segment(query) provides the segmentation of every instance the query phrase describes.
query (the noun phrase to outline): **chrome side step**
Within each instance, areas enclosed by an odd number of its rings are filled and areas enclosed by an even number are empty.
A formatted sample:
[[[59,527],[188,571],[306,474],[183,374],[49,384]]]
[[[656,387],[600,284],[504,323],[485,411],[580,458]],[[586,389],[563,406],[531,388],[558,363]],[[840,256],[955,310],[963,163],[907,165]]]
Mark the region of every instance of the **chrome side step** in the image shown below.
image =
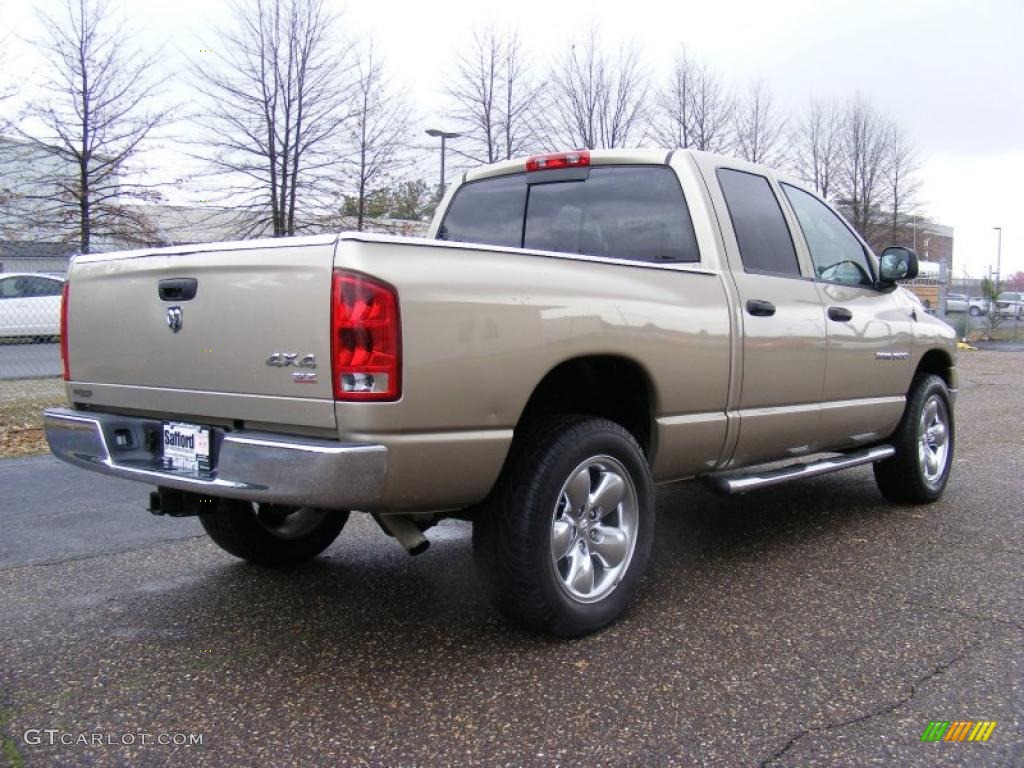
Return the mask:
[[[891,445],[880,445],[830,458],[804,463],[796,464],[772,470],[718,474],[707,476],[707,481],[716,491],[731,495],[780,484],[798,479],[816,476],[875,462],[892,457],[896,451]]]

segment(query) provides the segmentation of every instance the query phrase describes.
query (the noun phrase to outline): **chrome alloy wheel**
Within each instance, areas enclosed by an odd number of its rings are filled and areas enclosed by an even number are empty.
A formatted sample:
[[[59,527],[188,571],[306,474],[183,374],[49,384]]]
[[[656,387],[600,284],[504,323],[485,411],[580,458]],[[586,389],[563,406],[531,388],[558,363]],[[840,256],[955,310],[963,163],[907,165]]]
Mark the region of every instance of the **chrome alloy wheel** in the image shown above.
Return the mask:
[[[927,400],[922,410],[919,428],[919,439],[918,452],[919,464],[926,483],[934,487],[940,480],[946,468],[949,456],[949,416],[945,401],[938,395],[933,394]]]
[[[637,492],[629,473],[618,460],[604,455],[588,458],[574,469],[560,491],[552,516],[550,543],[551,562],[561,588],[573,601],[591,603],[601,600],[614,590],[626,573],[636,545],[639,511]]]
[[[262,504],[254,508],[254,514],[261,528],[277,538],[286,539],[300,538],[306,535],[318,527],[328,513],[326,510],[308,507],[293,508],[266,504]]]

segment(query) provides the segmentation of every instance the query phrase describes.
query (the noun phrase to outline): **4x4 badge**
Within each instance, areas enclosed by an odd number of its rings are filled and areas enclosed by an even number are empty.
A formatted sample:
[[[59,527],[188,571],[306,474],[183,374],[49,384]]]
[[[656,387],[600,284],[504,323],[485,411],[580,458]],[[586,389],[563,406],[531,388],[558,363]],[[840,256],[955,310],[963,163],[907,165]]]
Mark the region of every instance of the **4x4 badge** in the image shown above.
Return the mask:
[[[305,355],[299,360],[299,353],[285,352],[273,352],[264,363],[268,366],[275,367],[287,367],[296,366],[296,367],[313,369],[317,368],[317,363],[315,354],[311,353]]]

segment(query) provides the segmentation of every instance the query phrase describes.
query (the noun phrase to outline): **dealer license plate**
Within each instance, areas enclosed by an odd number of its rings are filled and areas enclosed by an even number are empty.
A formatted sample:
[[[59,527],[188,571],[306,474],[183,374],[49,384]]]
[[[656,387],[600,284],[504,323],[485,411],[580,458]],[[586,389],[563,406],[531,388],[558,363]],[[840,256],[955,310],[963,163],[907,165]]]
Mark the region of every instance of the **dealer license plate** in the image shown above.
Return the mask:
[[[171,422],[163,424],[163,464],[166,469],[195,474],[208,474],[210,470],[210,430],[197,425]]]

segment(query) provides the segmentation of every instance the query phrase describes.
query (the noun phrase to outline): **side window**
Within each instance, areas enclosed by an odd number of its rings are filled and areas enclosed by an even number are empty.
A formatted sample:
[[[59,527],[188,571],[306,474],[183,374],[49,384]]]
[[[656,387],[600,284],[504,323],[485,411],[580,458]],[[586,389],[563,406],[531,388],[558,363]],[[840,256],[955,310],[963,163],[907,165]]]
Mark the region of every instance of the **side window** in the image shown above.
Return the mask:
[[[527,248],[622,259],[656,262],[696,262],[700,257],[691,217],[676,175],[670,168],[657,166],[609,166],[592,168],[586,181],[530,184],[529,189],[523,246]]]
[[[864,248],[840,217],[817,198],[795,187],[783,184],[783,190],[793,208],[807,243],[817,276],[823,280],[852,285],[873,285],[872,271]]]
[[[767,178],[755,174],[728,169],[718,169],[717,174],[727,205],[738,243],[745,271],[800,276],[799,264],[790,233],[781,209]]]
[[[521,247],[522,230],[527,188],[523,174],[516,174],[468,183],[457,191],[449,207],[436,238],[444,240],[514,247]]]
[[[23,298],[29,295],[27,278],[23,276],[18,276],[0,280],[0,298],[7,299]]]
[[[26,291],[25,295],[29,297],[43,297],[60,295],[62,291],[60,283],[55,280],[43,277],[30,277],[26,279]]]

